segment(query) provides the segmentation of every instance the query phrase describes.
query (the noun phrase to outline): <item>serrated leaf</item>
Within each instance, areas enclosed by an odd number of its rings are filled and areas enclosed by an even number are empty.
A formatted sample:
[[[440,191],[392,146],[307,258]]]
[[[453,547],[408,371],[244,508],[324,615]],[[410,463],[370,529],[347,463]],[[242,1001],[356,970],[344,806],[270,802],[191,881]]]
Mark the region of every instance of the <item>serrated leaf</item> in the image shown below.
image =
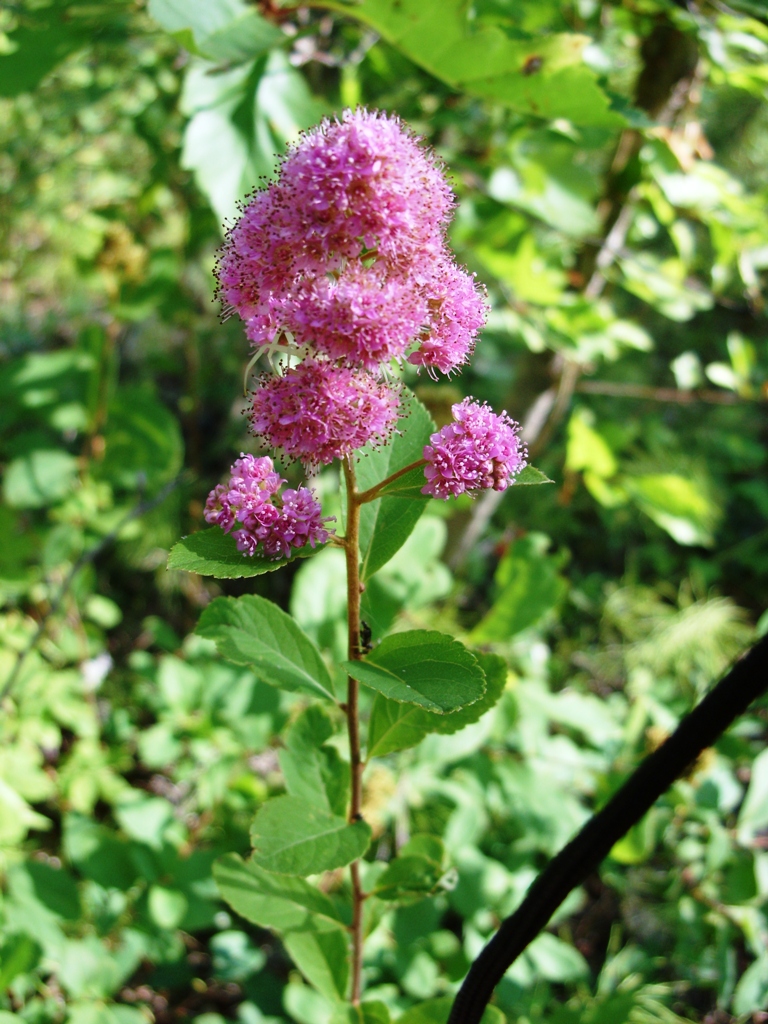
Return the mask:
[[[385,446],[376,449],[368,446],[360,451],[356,464],[357,487],[360,492],[367,490],[391,475],[423,457],[423,448],[436,428],[427,410],[409,390],[404,388],[401,400],[401,417],[397,423],[398,431]],[[409,536],[426,507],[426,502],[404,502],[397,497],[387,496],[366,504],[361,509],[360,529],[361,579],[367,580],[392,557]]]
[[[263,928],[271,928],[283,933],[307,928],[320,917],[330,925],[346,926],[346,922],[331,899],[317,888],[302,879],[265,870],[252,861],[245,862],[236,854],[226,854],[213,864],[213,875],[222,897],[241,917]]]
[[[336,748],[325,744],[335,732],[331,718],[322,706],[315,704],[306,708],[293,722],[285,737],[286,748],[280,752],[279,759],[288,793],[314,803],[331,813],[343,816],[346,812],[349,790],[349,771]]]
[[[198,634],[214,641],[220,654],[235,664],[251,666],[262,681],[285,690],[306,693],[316,697],[334,700],[332,679],[318,649],[300,628],[292,617],[264,598],[254,595],[245,595],[239,598],[216,598],[204,611],[195,630]]]
[[[370,718],[368,732],[368,757],[381,756],[416,745],[429,733],[452,734],[477,721],[498,702],[506,684],[507,672],[506,661],[497,655],[475,652],[475,656],[485,673],[486,691],[480,700],[449,715],[435,714],[420,708],[390,700],[379,694],[375,698]]]
[[[569,33],[552,33],[532,39],[513,38],[499,26],[470,19],[464,0],[444,0],[439,4],[425,3],[421,0],[361,0],[352,4],[341,0],[330,0],[323,4],[365,23],[418,64],[459,91],[502,103],[521,113],[547,119],[564,118],[575,124],[620,127],[626,122],[623,116],[610,108],[609,99],[599,86],[594,72],[583,63],[582,52],[590,40],[588,36]]]
[[[181,570],[221,579],[248,578],[279,569],[293,559],[270,559],[258,553],[249,557],[238,550],[234,538],[216,526],[184,537],[172,547],[168,560],[168,568]],[[305,557],[313,552],[311,548],[298,550],[293,557]]]
[[[485,692],[485,675],[475,656],[460,643],[449,635],[427,630],[417,630],[400,633],[385,638],[379,646],[362,661],[345,661],[344,666],[351,676],[392,700],[416,705],[440,713],[450,713],[479,700]]]
[[[371,828],[363,821],[348,823],[344,818],[331,814],[308,801],[289,795],[270,799],[258,812],[251,830],[254,862],[267,870],[288,874],[304,876],[345,866],[363,855],[370,842]]]

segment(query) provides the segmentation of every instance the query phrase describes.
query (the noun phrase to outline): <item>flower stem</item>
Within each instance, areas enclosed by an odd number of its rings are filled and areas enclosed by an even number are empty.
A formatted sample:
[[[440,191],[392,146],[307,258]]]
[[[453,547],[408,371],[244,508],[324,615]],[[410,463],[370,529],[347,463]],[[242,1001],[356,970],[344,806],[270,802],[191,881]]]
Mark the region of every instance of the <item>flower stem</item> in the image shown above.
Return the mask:
[[[407,465],[389,476],[382,481],[365,491],[360,493],[356,496],[358,504],[364,504],[376,499],[384,488],[396,480],[415,469],[426,464],[426,460],[422,458]]]
[[[356,481],[353,462],[350,456],[343,463],[347,498],[347,520],[344,544],[347,570],[348,660],[359,660],[361,656],[360,645],[360,602],[361,596],[359,538],[361,498],[356,489]],[[350,823],[361,820],[362,796],[362,770],[359,713],[359,686],[358,681],[348,676],[346,710],[350,752],[351,796],[349,814]],[[363,911],[364,895],[360,881],[359,860],[350,865],[352,889],[353,913],[351,929],[352,945],[351,978],[351,1003],[358,1006],[361,997],[363,941]]]

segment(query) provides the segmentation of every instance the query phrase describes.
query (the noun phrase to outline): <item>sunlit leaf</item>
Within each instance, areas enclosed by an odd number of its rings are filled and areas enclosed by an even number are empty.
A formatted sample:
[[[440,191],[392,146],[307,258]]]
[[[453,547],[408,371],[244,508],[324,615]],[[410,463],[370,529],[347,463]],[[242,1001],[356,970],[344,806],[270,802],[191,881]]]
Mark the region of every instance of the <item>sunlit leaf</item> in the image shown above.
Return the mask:
[[[217,598],[204,610],[197,627],[197,633],[216,642],[219,653],[236,664],[250,665],[263,681],[283,689],[307,693],[314,696],[333,700],[333,686],[329,672],[317,648],[291,617],[265,598],[254,595],[244,595],[239,598]]]
[[[234,538],[216,526],[187,536],[173,546],[169,555],[168,567],[222,579],[248,578],[278,569],[289,563],[289,559],[279,558],[273,559],[257,552],[251,557],[238,550]],[[293,557],[306,557],[314,552],[310,546],[296,551]]]
[[[485,692],[485,675],[474,655],[449,635],[427,630],[416,630],[395,634],[384,639],[380,645],[363,660],[344,662],[345,669],[356,679],[394,701],[417,705],[439,713],[449,713],[479,700]]]
[[[452,734],[477,721],[499,701],[505,685],[507,676],[507,667],[505,661],[497,655],[476,652],[475,656],[486,676],[486,691],[480,700],[448,715],[432,713],[422,708],[388,699],[379,692],[375,698],[368,727],[368,757],[379,756],[416,745],[429,733]]]
[[[441,4],[426,3],[421,0],[365,0],[352,4],[338,0],[323,4],[365,23],[431,73],[461,91],[510,106],[513,110],[547,119],[566,118],[576,124],[621,127],[625,118],[610,109],[608,98],[597,85],[596,76],[582,61],[582,51],[590,39],[584,35],[555,33],[532,39],[511,38],[499,27],[492,25],[473,26],[462,0],[446,0]]]
[[[268,870],[285,874],[305,876],[344,866],[361,857],[370,843],[371,828],[363,820],[349,823],[346,819],[324,811],[311,802],[294,796],[281,796],[268,800],[257,814],[251,830],[254,863]]]

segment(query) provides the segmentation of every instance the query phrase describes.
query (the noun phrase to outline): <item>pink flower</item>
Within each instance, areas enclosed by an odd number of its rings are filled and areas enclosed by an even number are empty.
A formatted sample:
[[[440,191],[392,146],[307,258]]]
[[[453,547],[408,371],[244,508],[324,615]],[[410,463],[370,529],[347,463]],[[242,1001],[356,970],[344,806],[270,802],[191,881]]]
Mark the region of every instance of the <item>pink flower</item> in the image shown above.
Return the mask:
[[[246,333],[255,345],[270,344],[287,331],[297,344],[346,365],[374,370],[381,363],[400,358],[430,323],[430,306],[435,320],[433,348],[441,350],[430,363],[428,351],[420,361],[426,365],[459,365],[471,343],[454,337],[441,323],[462,318],[445,304],[445,282],[433,281],[430,289],[421,288],[425,276],[432,281],[431,265],[451,266],[444,236],[454,199],[439,162],[395,116],[359,110],[345,111],[340,121],[327,121],[304,135],[284,160],[277,180],[253,195],[244,206],[241,217],[227,235],[216,271],[225,314],[237,311],[246,324]]]
[[[441,244],[443,231],[455,201],[436,156],[419,146],[419,142],[396,116],[360,109],[344,111],[341,121],[324,120],[319,127],[304,135],[287,157],[281,168],[281,181],[296,198],[302,213],[306,241],[310,247],[317,241],[325,252],[347,258],[358,258],[364,250],[375,250],[389,261],[411,260],[425,255]]]
[[[424,447],[426,485],[421,492],[443,499],[469,491],[485,489],[506,490],[511,480],[526,464],[527,452],[518,435],[519,425],[505,413],[495,415],[488,405],[466,399],[452,407],[454,422],[444,427],[430,437],[431,444]]]
[[[436,368],[447,374],[466,362],[473,349],[478,332],[485,323],[487,308],[484,293],[478,288],[473,277],[452,262],[443,261],[422,290],[429,308],[429,322],[419,348],[409,356],[409,362],[431,368]]]
[[[418,335],[428,316],[427,302],[406,278],[387,276],[380,273],[375,265],[369,269],[358,263],[351,263],[337,278],[322,276],[297,297],[294,309],[288,318],[290,329],[317,352],[327,356],[330,360],[375,371],[381,363],[401,358],[410,344]]]
[[[252,426],[255,433],[266,438],[273,447],[283,449],[290,457],[300,459],[310,470],[345,456],[373,440],[385,440],[396,422],[399,399],[391,389],[364,371],[338,367],[311,359],[307,359],[281,376],[263,379],[254,395]]]
[[[285,490],[280,501],[278,493],[283,481],[275,471],[271,458],[243,454],[232,466],[229,481],[219,485],[209,494],[205,509],[205,521],[219,526],[228,534],[235,525],[242,524],[232,534],[239,550],[252,557],[260,544],[268,556],[275,558],[289,558],[292,548],[325,543],[330,533],[323,525],[331,517],[322,517],[321,506],[310,489]]]

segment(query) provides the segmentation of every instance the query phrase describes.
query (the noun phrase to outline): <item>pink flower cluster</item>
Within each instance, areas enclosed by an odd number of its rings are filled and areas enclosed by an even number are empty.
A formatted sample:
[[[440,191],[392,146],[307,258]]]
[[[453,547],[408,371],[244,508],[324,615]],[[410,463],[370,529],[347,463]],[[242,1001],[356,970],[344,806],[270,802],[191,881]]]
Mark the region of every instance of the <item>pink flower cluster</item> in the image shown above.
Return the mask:
[[[260,544],[266,555],[273,559],[290,557],[292,549],[327,542],[330,533],[323,525],[330,517],[322,517],[321,506],[309,488],[289,489],[278,495],[284,481],[275,470],[271,458],[242,454],[231,467],[230,478],[226,484],[219,484],[208,496],[204,513],[207,523],[220,526],[227,534],[238,526],[232,533],[241,552],[252,557]]]
[[[312,468],[351,453],[372,439],[385,439],[396,421],[398,399],[378,379],[384,365],[396,359],[448,374],[466,361],[485,318],[485,297],[472,276],[455,264],[444,234],[455,203],[441,166],[395,116],[361,110],[344,112],[340,120],[328,120],[302,137],[283,161],[278,178],[252,196],[226,238],[218,268],[219,294],[227,311],[238,311],[254,346],[296,354],[307,361],[294,370],[261,383],[254,400],[253,430]]]
[[[488,405],[466,399],[452,407],[454,422],[445,426],[430,437],[431,444],[424,447],[426,485],[422,489],[423,493],[441,499],[483,489],[505,490],[513,478],[526,464],[527,452],[518,435],[519,425],[506,414],[495,415]]]
[[[291,457],[299,459],[311,470],[364,446],[372,438],[385,439],[397,417],[398,397],[389,387],[365,372],[327,364],[309,358],[281,375],[264,380],[254,394],[252,426],[255,432],[265,437],[272,446],[281,448]]]

